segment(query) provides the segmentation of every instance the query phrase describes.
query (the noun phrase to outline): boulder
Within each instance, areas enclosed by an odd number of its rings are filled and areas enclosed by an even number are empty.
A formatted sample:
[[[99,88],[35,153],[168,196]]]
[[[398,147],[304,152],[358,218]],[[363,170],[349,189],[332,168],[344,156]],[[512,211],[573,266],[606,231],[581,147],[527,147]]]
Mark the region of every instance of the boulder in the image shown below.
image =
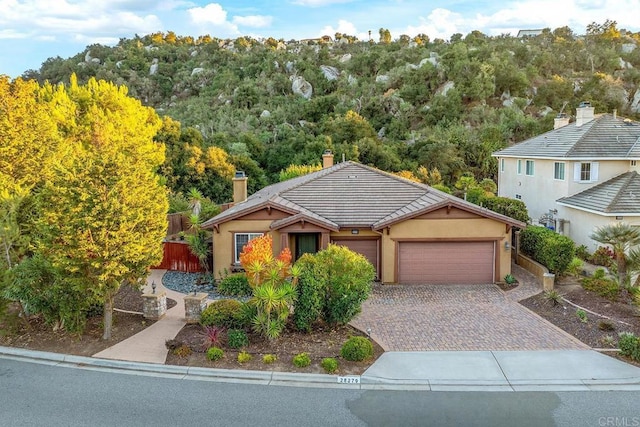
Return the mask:
[[[195,50],[191,52],[190,56],[193,57],[197,56],[198,55],[198,51],[196,50]]]
[[[261,114],[260,113],[260,118],[267,118],[271,116],[271,113],[267,110],[263,110]]]
[[[303,97],[306,99],[310,99],[313,92],[313,88],[311,84],[302,77],[298,76],[293,78],[292,85],[292,90],[294,93]]]
[[[626,61],[621,58],[619,58],[619,68],[622,69],[629,69],[633,68],[633,65]]]
[[[357,78],[351,75],[349,75],[347,79],[347,80],[350,86],[351,84],[352,86],[357,84]]]
[[[351,54],[345,54],[338,60],[342,63],[349,62],[347,61],[351,60],[352,56]]]
[[[91,58],[91,62],[95,64],[100,64],[101,62],[102,61],[98,58]]]
[[[389,78],[389,76],[387,75],[380,75],[376,76],[376,83],[384,83],[388,82]]]
[[[191,75],[192,76],[202,73],[204,70],[205,69],[201,67],[197,67],[192,70]]]
[[[340,75],[340,71],[336,68],[332,66],[322,65],[320,67],[326,79],[330,81],[336,80],[338,79]]]
[[[446,96],[449,90],[453,89],[455,87],[455,83],[452,81],[447,81],[441,86],[436,90],[436,94]]]
[[[84,61],[88,63],[91,62],[92,58],[92,56],[91,56],[89,51],[87,51],[87,53],[85,55]]]
[[[635,93],[630,105],[629,109],[635,113],[640,113],[640,89],[637,89]]]
[[[293,73],[295,69],[294,64],[295,66],[294,62],[290,61],[289,61],[285,64],[285,68],[289,74]]]
[[[152,61],[152,63],[149,70],[149,75],[154,75],[157,73],[158,69],[158,59],[156,58],[155,57]]]
[[[121,60],[119,61],[117,61],[115,65],[116,67],[116,68],[120,69],[122,67],[123,61]]]

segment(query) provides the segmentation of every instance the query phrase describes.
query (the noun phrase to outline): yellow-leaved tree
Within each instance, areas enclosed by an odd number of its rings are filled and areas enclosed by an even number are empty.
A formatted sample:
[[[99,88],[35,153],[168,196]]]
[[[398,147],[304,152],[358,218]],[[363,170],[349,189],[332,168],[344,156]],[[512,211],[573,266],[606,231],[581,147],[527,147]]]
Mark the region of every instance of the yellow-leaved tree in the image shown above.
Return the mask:
[[[77,296],[74,307],[60,303],[60,318],[69,322],[83,321],[80,311],[93,304],[102,304],[104,308],[104,339],[111,338],[113,298],[123,283],[135,282],[147,276],[149,267],[159,262],[162,257],[162,240],[166,233],[167,194],[156,172],[164,160],[164,146],[152,140],[162,123],[154,111],[127,95],[127,88],[91,78],[86,85],[79,85],[73,75],[69,86],[44,84],[40,95],[55,111],[65,154],[52,167],[52,176],[39,193],[40,218],[37,223],[36,251],[47,259],[59,274],[69,292]]]

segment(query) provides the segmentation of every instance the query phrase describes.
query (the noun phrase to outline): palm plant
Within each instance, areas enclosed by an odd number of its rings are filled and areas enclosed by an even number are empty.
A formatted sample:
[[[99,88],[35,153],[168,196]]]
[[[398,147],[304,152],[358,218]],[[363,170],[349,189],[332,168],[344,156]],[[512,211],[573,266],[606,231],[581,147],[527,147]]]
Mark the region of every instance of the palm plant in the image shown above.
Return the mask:
[[[187,243],[192,254],[197,257],[201,265],[207,274],[209,273],[209,264],[208,260],[210,252],[209,243],[211,237],[210,236],[209,232],[201,227],[201,221],[197,214],[193,214],[189,217],[192,233],[185,235],[185,240]]]
[[[620,285],[627,286],[629,280],[627,272],[628,257],[627,252],[633,247],[640,244],[640,232],[636,227],[620,222],[622,223],[610,224],[597,228],[590,236],[591,239],[603,244],[610,245],[613,250],[616,262],[618,278]]]

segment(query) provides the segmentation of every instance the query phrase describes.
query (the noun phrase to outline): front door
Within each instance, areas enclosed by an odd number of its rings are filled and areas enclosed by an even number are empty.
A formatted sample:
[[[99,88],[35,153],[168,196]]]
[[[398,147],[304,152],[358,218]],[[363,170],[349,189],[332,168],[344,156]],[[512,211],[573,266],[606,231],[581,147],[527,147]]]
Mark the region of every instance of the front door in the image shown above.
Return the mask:
[[[314,233],[305,233],[301,234],[295,234],[295,260],[297,260],[306,253],[316,253],[318,250],[318,234]]]

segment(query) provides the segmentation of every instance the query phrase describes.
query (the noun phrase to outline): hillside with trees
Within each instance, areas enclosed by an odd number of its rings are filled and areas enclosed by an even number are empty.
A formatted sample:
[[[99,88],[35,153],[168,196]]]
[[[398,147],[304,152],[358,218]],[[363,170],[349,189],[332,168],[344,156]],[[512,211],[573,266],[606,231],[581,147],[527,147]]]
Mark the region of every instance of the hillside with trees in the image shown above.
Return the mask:
[[[640,35],[618,29],[615,22],[591,23],[580,36],[567,27],[544,30],[535,37],[488,36],[476,30],[465,36],[455,33],[447,40],[393,35],[381,28],[378,40],[363,41],[344,33],[313,40],[258,40],[243,36],[232,41],[208,37],[182,37],[170,32],[120,40],[115,47],[92,45],[72,58],[49,58],[39,70],[25,71],[24,78],[68,84],[73,73],[82,85],[93,77],[128,87],[129,94],[165,117],[155,140],[166,144],[166,159],[160,170],[171,190],[185,194],[193,187],[215,202],[230,202],[233,170],[244,170],[249,177],[249,193],[278,180],[281,172],[291,165],[315,165],[328,148],[340,159],[354,160],[455,192],[488,187],[487,181],[495,180],[498,166],[490,153],[552,128],[554,117],[559,113],[572,114],[580,101],[590,101],[597,113],[614,112],[636,120],[640,115]]]

